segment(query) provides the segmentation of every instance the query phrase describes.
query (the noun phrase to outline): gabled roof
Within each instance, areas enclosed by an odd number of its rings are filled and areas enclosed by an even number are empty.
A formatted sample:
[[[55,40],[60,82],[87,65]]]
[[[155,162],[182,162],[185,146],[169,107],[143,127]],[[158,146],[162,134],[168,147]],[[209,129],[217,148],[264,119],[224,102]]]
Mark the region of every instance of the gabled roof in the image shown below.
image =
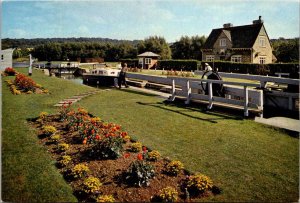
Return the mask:
[[[145,52],[136,56],[141,57],[158,57],[161,56],[152,52]]]
[[[203,47],[203,49],[212,49],[216,41],[222,32],[224,32],[226,36],[230,39],[231,39],[232,44],[232,48],[252,48],[257,38],[260,31],[263,26],[263,23],[256,23],[258,24],[253,24],[249,25],[239,26],[224,28],[213,29],[206,41]]]

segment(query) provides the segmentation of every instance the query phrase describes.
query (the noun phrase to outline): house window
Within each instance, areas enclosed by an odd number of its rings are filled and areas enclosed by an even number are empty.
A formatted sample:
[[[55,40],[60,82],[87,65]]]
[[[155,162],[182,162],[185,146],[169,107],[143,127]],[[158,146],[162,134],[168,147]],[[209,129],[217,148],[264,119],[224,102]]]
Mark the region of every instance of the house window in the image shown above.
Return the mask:
[[[242,56],[240,55],[235,55],[231,57],[231,62],[236,62],[241,63],[242,61]]]
[[[222,47],[226,46],[226,39],[220,39],[220,46]]]
[[[213,61],[214,60],[214,56],[212,55],[207,55],[206,57],[206,61]]]
[[[265,64],[266,62],[266,57],[259,57],[259,63],[261,64]]]
[[[1,55],[1,61],[5,60],[4,59],[4,55]]]
[[[151,64],[151,58],[145,58],[145,64]]]
[[[259,37],[259,46],[262,47],[266,47],[266,41],[265,37]]]

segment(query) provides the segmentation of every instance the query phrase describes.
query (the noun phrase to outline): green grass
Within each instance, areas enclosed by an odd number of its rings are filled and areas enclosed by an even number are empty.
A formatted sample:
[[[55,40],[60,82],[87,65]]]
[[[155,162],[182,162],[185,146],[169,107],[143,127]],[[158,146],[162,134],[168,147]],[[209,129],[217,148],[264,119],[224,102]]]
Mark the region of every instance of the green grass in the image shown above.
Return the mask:
[[[89,91],[91,88],[79,85],[76,85],[71,82],[56,78],[52,78],[45,76],[40,72],[34,71],[32,77],[36,82],[41,84],[51,92],[51,94],[13,95],[10,92],[4,80],[11,77],[6,77],[2,78],[2,166],[2,200],[8,202],[39,202],[43,201],[52,202],[73,202],[78,200],[72,195],[72,190],[64,180],[62,176],[54,166],[54,161],[50,159],[50,155],[46,151],[44,147],[38,144],[38,139],[36,135],[36,131],[29,126],[26,119],[37,117],[41,111],[46,111],[50,113],[55,113],[58,109],[52,106],[61,100],[73,95],[83,92]],[[17,69],[22,73],[26,69]]]
[[[201,199],[201,201],[274,201],[289,202],[298,200],[299,166],[299,153],[298,138],[293,138],[283,131],[263,125],[241,117],[215,112],[206,112],[198,105],[186,107],[181,102],[175,103],[164,103],[162,99],[152,95],[126,90],[114,90],[105,91],[81,100],[79,104],[87,109],[93,114],[102,118],[103,120],[120,124],[134,137],[150,148],[158,150],[165,156],[182,161],[189,171],[203,173],[211,177],[216,184],[223,189],[222,194]],[[2,145],[2,197],[4,201],[16,202],[23,201],[32,202],[49,201],[53,202],[70,201],[76,201],[70,188],[55,168],[50,156],[43,147],[39,145],[35,130],[28,125],[26,119],[36,117],[42,110],[51,113],[56,112],[55,103],[72,95],[91,90],[91,88],[60,79],[47,77],[40,72],[34,70],[33,79],[50,90],[51,95],[12,95],[4,83],[2,89],[3,98]]]
[[[80,103],[93,114],[101,117],[105,120],[115,122],[122,125],[132,136],[151,148],[159,150],[164,156],[181,160],[190,171],[203,173],[211,177],[217,185],[223,189],[223,194],[202,199],[203,201],[296,201],[298,197],[298,157],[298,139],[288,135],[283,131],[268,127],[240,117],[226,115],[214,112],[206,112],[199,107],[193,106],[186,108],[181,102],[173,104],[164,103],[162,99],[151,95],[137,93],[129,90],[115,90],[88,98]]]

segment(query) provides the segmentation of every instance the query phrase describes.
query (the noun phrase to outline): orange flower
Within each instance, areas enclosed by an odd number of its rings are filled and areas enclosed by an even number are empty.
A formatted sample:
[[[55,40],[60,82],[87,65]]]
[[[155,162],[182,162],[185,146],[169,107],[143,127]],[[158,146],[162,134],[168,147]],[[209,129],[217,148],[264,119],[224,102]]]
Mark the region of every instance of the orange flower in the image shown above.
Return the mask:
[[[94,134],[95,132],[95,130],[93,128],[91,131],[91,134]]]
[[[84,138],[83,143],[84,144],[88,143],[87,142],[87,138]]]
[[[124,158],[126,158],[130,157],[130,154],[129,153],[125,153],[124,156]]]
[[[143,160],[143,155],[139,153],[137,156],[138,161],[139,160]]]

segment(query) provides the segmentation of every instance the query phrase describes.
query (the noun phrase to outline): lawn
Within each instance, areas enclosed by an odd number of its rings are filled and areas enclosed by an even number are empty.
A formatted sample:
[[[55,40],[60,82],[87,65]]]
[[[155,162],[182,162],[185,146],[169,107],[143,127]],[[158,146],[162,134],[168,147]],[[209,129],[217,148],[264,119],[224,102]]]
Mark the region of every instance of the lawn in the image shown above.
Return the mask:
[[[299,153],[298,138],[289,136],[286,132],[259,124],[249,119],[217,112],[206,112],[201,106],[193,105],[187,107],[181,102],[167,103],[161,98],[151,95],[128,90],[105,91],[82,100],[78,103],[90,112],[106,121],[114,122],[123,126],[132,136],[153,149],[159,150],[163,156],[181,160],[190,172],[200,172],[210,176],[215,183],[224,191],[219,195],[205,198],[200,201],[274,201],[289,202],[298,200],[299,168]],[[53,114],[58,110],[52,106],[62,99],[83,92],[89,91],[93,88],[80,85],[61,79],[44,76],[40,71],[34,71],[32,78],[51,91],[51,95],[12,95],[3,81],[2,88],[2,129],[2,200],[14,202],[25,201],[30,202],[49,201],[53,202],[64,201],[76,201],[70,188],[56,169],[53,161],[45,149],[40,145],[34,129],[29,127],[26,119],[38,116],[42,110]]]

